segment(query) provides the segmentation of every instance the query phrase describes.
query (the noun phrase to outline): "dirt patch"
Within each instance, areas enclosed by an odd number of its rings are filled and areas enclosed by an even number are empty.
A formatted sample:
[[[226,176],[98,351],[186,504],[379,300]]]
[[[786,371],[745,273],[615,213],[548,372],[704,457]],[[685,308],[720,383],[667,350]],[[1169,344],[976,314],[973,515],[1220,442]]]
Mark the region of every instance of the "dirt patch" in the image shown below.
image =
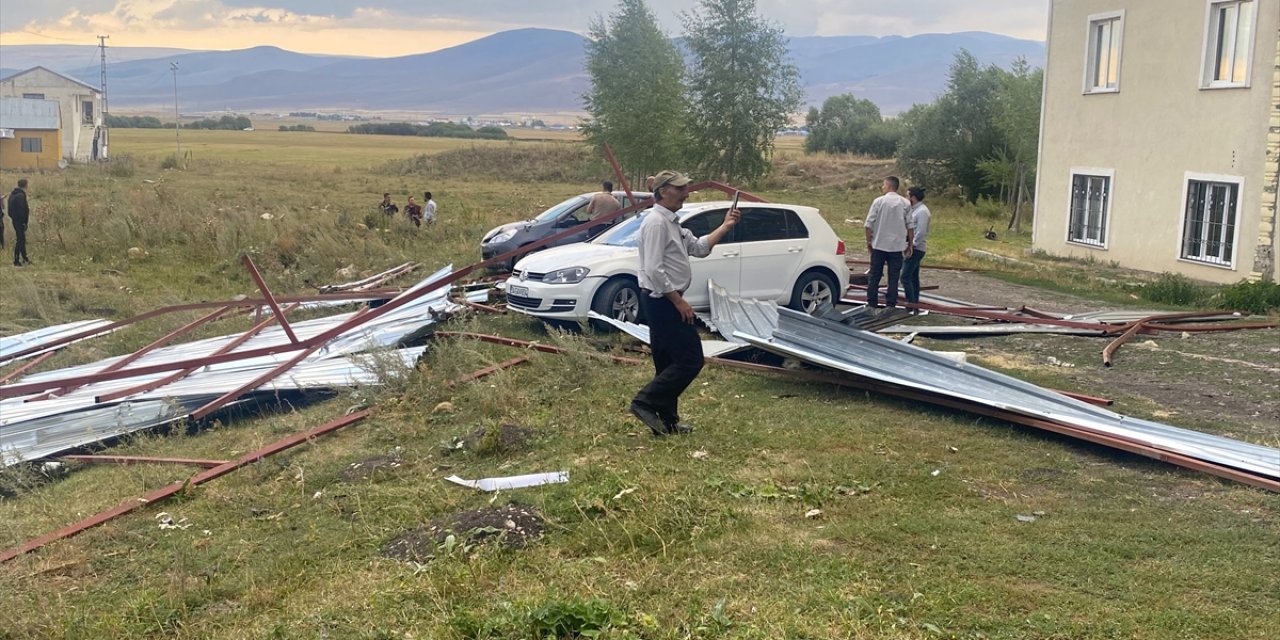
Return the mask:
[[[545,528],[545,520],[536,512],[529,508],[515,505],[509,505],[499,508],[489,508],[458,513],[435,519],[421,526],[406,532],[383,546],[382,554],[390,558],[409,561],[424,562],[440,554],[442,546],[450,535],[468,544],[490,543],[509,548],[521,548],[541,536]]]
[[[367,481],[389,477],[394,470],[402,466],[399,456],[393,455],[382,455],[371,457],[358,462],[352,463],[340,473],[340,480],[349,483]]]
[[[466,447],[474,451],[482,453],[494,453],[518,451],[527,447],[529,441],[536,433],[532,428],[506,423],[492,429],[483,427],[468,434],[465,439]]]

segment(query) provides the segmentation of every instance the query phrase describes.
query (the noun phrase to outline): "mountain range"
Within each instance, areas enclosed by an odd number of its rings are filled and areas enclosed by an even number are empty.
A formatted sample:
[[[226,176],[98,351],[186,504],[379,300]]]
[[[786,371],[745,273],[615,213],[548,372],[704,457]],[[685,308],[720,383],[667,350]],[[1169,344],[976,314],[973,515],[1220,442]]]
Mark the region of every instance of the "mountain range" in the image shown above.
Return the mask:
[[[232,51],[208,51],[107,47],[107,88],[112,111],[170,108],[173,104],[174,78],[169,63],[176,63],[181,109],[187,114],[227,111],[401,111],[447,115],[579,113],[590,80],[584,71],[585,37],[572,32],[542,29],[520,29],[497,33],[469,43],[434,52],[389,58],[365,58],[303,54],[268,46]],[[788,38],[790,57],[799,69],[808,104],[818,106],[829,96],[848,93],[874,101],[885,114],[899,113],[916,103],[932,102],[945,88],[948,69],[957,51],[968,49],[980,62],[1007,67],[1020,56],[1034,66],[1044,65],[1044,43],[982,32],[909,36],[817,36]],[[71,45],[4,45],[0,78],[38,64],[97,86],[101,76],[96,47]]]

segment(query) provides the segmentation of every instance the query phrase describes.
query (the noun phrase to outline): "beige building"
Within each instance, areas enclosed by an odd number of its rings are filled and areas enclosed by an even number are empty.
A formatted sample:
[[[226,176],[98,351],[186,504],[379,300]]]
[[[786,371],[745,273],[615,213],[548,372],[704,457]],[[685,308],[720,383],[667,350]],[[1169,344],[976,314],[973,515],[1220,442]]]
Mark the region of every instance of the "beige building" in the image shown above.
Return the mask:
[[[105,156],[105,151],[101,149],[105,134],[103,123],[101,92],[92,86],[71,77],[37,66],[0,80],[0,97],[56,101],[60,105],[61,117],[61,157],[70,162],[86,162]]]
[[[1277,262],[1277,169],[1280,164],[1280,0],[1051,0],[1033,239],[1035,247],[1057,255],[1087,258],[1155,272],[1178,272],[1197,279],[1229,283],[1245,278],[1280,278]]]

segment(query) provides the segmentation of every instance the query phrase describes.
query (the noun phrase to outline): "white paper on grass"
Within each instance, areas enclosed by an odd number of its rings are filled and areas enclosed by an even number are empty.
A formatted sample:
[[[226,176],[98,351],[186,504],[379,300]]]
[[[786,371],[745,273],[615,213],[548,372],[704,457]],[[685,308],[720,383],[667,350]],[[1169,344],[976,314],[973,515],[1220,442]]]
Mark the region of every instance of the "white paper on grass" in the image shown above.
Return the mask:
[[[569,479],[569,474],[566,470],[559,472],[554,472],[482,479],[478,480],[466,480],[456,476],[450,476],[445,479],[456,484],[489,492],[538,486],[548,484],[567,483]]]

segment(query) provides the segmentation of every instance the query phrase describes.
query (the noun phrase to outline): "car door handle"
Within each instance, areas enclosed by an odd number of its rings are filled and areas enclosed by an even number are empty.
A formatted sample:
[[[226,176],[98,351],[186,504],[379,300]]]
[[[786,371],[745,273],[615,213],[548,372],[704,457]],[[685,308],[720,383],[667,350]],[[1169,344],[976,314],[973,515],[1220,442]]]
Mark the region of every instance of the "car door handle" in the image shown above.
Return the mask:
[[[739,255],[739,251],[727,251],[723,253],[722,252],[722,257],[736,257]]]
[[[787,250],[788,253],[799,253],[803,251],[803,248],[799,247],[789,247]]]

